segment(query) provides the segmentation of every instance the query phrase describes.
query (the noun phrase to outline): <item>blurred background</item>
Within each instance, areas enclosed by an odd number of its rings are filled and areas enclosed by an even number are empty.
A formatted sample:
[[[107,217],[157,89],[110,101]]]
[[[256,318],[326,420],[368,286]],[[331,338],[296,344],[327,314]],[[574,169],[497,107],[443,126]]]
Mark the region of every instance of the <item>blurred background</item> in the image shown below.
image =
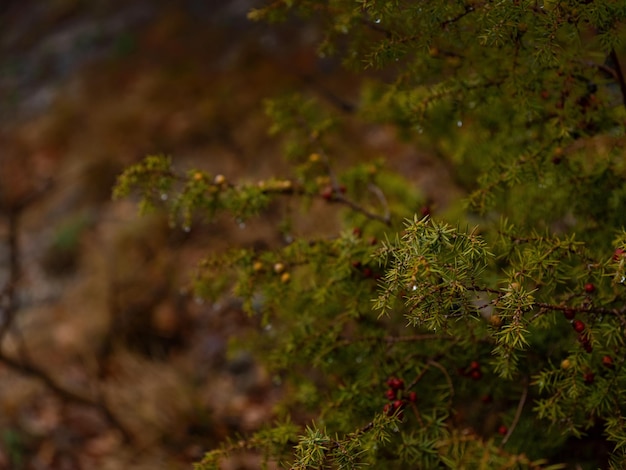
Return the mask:
[[[258,3],[252,0],[90,0],[5,0],[0,3],[0,401],[0,468],[23,469],[166,469],[186,468],[228,435],[250,432],[269,422],[282,390],[243,347],[229,347],[229,337],[245,335],[256,324],[241,313],[236,298],[210,304],[195,297],[187,286],[201,257],[234,245],[269,247],[286,243],[278,223],[285,213],[270,214],[245,226],[226,217],[188,232],[169,228],[163,213],[138,218],[134,201],[110,201],[115,178],[125,167],[152,153],[171,155],[177,169],[199,168],[235,181],[290,176],[263,110],[263,100],[293,90],[321,98],[349,120],[358,102],[358,77],[342,70],[337,60],[317,58],[315,46],[320,36],[314,27],[293,18],[283,25],[254,24],[245,19],[248,11]],[[446,206],[457,191],[445,167],[397,138],[392,128],[364,124],[355,119],[345,134],[347,159],[388,158],[391,167],[412,178],[434,208]],[[309,215],[294,214],[296,235],[334,233],[337,222],[327,210],[314,204]],[[258,456],[245,454],[225,463],[225,468],[259,468]]]

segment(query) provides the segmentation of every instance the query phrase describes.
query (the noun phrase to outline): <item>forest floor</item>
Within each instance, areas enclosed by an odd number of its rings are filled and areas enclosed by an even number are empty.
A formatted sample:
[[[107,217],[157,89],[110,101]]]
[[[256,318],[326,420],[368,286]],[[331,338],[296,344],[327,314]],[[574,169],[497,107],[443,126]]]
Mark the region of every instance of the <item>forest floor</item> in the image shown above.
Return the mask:
[[[111,190],[120,171],[150,153],[169,154],[178,169],[198,168],[236,180],[260,180],[271,175],[288,176],[278,142],[269,135],[262,100],[292,90],[355,104],[356,79],[332,60],[320,60],[315,53],[316,30],[293,21],[280,27],[248,23],[246,16],[252,0],[163,2],[146,0],[104,2],[48,1],[7,2],[0,12],[2,73],[0,77],[0,235],[5,242],[0,248],[2,325],[0,332],[0,469],[160,469],[186,468],[228,435],[249,432],[270,421],[282,390],[243,348],[231,348],[229,339],[258,326],[241,312],[236,298],[210,303],[194,297],[189,288],[197,263],[205,256],[233,245],[264,246],[286,243],[278,227],[279,214],[243,226],[226,217],[188,232],[169,228],[164,215],[139,216],[133,201],[111,201]],[[391,127],[355,124],[345,139],[361,159],[387,158],[392,168],[413,179],[433,205],[445,206],[457,192],[444,166],[399,140]],[[315,203],[308,214],[294,214],[296,235],[332,234],[337,222]],[[225,462],[225,468],[259,468],[257,456],[247,455]]]

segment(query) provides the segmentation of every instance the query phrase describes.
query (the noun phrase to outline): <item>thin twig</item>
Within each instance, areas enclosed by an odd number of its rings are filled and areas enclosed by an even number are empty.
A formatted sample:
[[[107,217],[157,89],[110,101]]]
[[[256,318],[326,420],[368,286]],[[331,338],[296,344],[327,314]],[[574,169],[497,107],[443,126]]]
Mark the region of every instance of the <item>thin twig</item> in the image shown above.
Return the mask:
[[[351,200],[345,197],[339,192],[335,192],[333,201],[346,205],[351,208],[351,209],[364,215],[370,219],[379,221],[383,223],[388,226],[390,226],[391,222],[389,214],[381,215],[374,213],[368,210],[362,206]]]
[[[19,373],[36,379],[43,383],[47,389],[51,391],[63,400],[85,406],[95,408],[100,411],[114,428],[120,432],[125,442],[131,442],[133,439],[130,433],[112,412],[102,398],[99,403],[89,397],[64,387],[60,384],[50,375],[45,370],[31,362],[26,362],[20,361],[8,355],[0,350],[0,362]]]
[[[506,434],[502,440],[499,447],[502,448],[506,444],[516,427],[519,421],[524,406],[528,395],[528,384],[527,380],[524,384],[524,388],[513,420]]]
[[[387,221],[391,219],[391,215],[389,207],[388,202],[382,190],[378,186],[373,184],[369,184],[368,187],[377,197],[384,210],[384,217]]]
[[[445,377],[448,383],[450,390],[450,398],[452,398],[453,397],[455,393],[453,383],[451,378],[446,369],[438,362],[432,359],[430,359],[429,361],[428,359],[428,364],[432,365],[441,371]]]
[[[449,19],[441,23],[441,28],[444,29],[450,24],[458,21],[469,14],[475,10],[474,6],[470,5],[466,5],[465,8],[464,12],[459,14],[455,17]]]
[[[621,67],[620,62],[615,49],[611,49],[610,56],[611,59],[614,63],[615,67],[615,71],[617,75],[617,81],[619,85],[621,91],[623,104],[626,106],[626,80],[623,71]]]

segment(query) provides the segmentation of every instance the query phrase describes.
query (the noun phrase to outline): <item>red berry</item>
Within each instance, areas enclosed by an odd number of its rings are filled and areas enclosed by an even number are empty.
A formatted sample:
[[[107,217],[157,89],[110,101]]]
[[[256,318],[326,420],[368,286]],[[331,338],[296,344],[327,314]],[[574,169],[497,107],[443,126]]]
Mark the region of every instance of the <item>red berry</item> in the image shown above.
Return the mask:
[[[504,436],[505,435],[508,433],[508,427],[505,425],[500,425],[498,429],[498,432],[499,434]]]
[[[412,391],[408,393],[408,400],[413,403],[415,403],[417,400],[417,396],[416,392]]]
[[[347,189],[345,185],[340,185],[339,188],[338,188],[341,193],[344,194],[346,193]]]
[[[564,317],[569,320],[573,319],[575,316],[575,311],[571,309],[567,309],[563,311],[563,313]]]
[[[476,370],[480,369],[480,363],[477,361],[472,361],[470,364],[470,370]]]
[[[492,395],[488,394],[481,397],[481,399],[482,403],[487,404],[492,403],[493,399]]]
[[[590,384],[594,382],[595,374],[592,372],[588,372],[584,374],[583,379],[586,384]]]
[[[602,363],[605,367],[609,368],[613,368],[614,366],[613,358],[609,355],[605,355],[602,359]]]
[[[393,408],[392,404],[388,403],[389,404],[385,404],[383,408],[383,412],[388,416],[391,416],[393,413]]]
[[[582,321],[578,320],[574,320],[572,323],[572,325],[575,331],[579,333],[583,332],[585,328],[585,324]]]
[[[480,380],[482,377],[482,372],[479,370],[472,370],[470,374],[471,378],[475,380]]]
[[[330,186],[325,186],[321,193],[322,198],[323,198],[328,201],[332,200],[333,198],[334,192],[332,187]]]
[[[375,237],[371,237],[369,240],[369,244],[372,246],[376,245],[377,243],[377,238]]]
[[[352,262],[352,266],[356,269],[360,269],[362,264],[361,263],[360,261],[356,260]]]
[[[400,400],[395,400],[393,403],[393,409],[395,410],[399,410],[403,408],[404,406],[404,401]]]
[[[354,227],[352,231],[353,235],[357,237],[360,237],[362,235],[362,231],[361,228],[357,227]]]
[[[592,283],[587,283],[584,285],[584,289],[586,293],[593,293],[595,290],[595,285]]]
[[[385,393],[385,396],[388,400],[392,401],[396,399],[396,391],[392,389],[388,389]]]
[[[541,93],[541,98],[545,100],[547,100],[549,97],[550,96],[548,91],[546,90],[542,90]]]
[[[371,268],[367,267],[365,268],[364,268],[362,272],[363,272],[363,276],[367,278],[371,278],[373,274],[373,272]]]
[[[431,213],[431,211],[429,206],[424,206],[420,209],[420,213],[422,217],[425,217],[430,215]]]
[[[625,250],[621,248],[616,248],[613,255],[613,260],[618,261],[619,261],[619,259],[626,256],[626,252]]]

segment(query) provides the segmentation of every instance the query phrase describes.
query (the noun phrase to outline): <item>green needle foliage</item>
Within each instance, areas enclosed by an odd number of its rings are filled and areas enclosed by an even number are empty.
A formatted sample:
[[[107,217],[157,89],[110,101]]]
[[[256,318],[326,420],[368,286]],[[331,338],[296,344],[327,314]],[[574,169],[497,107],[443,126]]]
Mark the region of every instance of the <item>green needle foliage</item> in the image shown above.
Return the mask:
[[[299,199],[304,210],[317,199],[327,201],[329,211],[341,209],[345,226],[334,238],[297,238],[285,246],[259,250],[236,249],[202,262],[195,283],[199,296],[236,295],[262,326],[252,343],[259,357],[286,390],[274,425],[208,452],[196,470],[217,469],[226,454],[253,450],[289,469],[417,468],[485,469],[626,468],[626,230],[625,78],[626,2],[610,0],[420,1],[358,0],[278,0],[250,13],[251,20],[282,21],[294,13],[317,25],[322,35],[319,54],[340,56],[347,66],[363,73],[357,110],[349,118],[311,96],[292,95],[268,102],[265,109],[273,121],[271,131],[285,140],[285,154],[294,171],[286,178],[239,184],[199,171],[177,174],[168,158],[152,155],[120,176],[115,195],[121,198],[136,190],[142,209],[166,205],[173,223],[188,227],[226,211],[242,221],[285,199]],[[442,158],[466,193],[463,209],[429,216],[419,210],[425,203],[406,180],[387,171],[383,161],[341,166],[341,132],[348,119],[396,126],[402,136]]]

